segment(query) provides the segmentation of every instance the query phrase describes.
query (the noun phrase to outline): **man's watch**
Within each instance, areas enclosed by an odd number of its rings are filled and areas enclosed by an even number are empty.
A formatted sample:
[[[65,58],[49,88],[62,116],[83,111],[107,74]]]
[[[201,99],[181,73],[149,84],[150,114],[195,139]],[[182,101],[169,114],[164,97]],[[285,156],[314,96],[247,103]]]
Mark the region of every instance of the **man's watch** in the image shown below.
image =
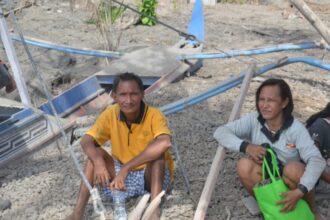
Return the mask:
[[[307,186],[306,188],[303,184],[302,184],[298,184],[298,187],[297,187],[305,196],[308,192]]]

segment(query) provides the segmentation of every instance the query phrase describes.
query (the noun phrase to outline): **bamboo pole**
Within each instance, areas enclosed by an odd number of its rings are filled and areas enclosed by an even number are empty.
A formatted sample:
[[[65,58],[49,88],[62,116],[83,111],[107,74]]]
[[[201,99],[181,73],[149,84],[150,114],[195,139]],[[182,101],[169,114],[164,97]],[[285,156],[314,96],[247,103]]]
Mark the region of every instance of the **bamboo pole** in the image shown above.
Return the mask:
[[[163,191],[157,195],[150,203],[144,214],[142,218],[142,220],[149,220],[154,211],[158,208],[161,202],[161,198],[165,195],[165,191]]]
[[[150,197],[150,195],[149,193],[144,195],[143,196],[136,207],[135,208],[130,214],[128,218],[128,220],[140,220],[142,216],[143,212],[145,209],[147,205],[148,201]]]
[[[225,151],[224,146],[220,145],[217,149],[216,154],[212,163],[211,168],[202,192],[196,211],[194,216],[194,220],[202,220],[205,218],[207,209],[211,198],[212,193],[214,190],[215,184],[219,174],[220,170],[222,167],[222,163],[225,157]],[[239,97],[237,98],[230,115],[228,122],[235,120],[239,115],[241,107],[246,95],[251,79],[255,72],[256,64],[254,63],[249,66],[245,75],[240,92]]]
[[[303,0],[290,0],[295,6],[310,23],[319,33],[324,39],[327,43],[329,46],[330,44],[330,32],[329,30],[319,18],[310,8]]]

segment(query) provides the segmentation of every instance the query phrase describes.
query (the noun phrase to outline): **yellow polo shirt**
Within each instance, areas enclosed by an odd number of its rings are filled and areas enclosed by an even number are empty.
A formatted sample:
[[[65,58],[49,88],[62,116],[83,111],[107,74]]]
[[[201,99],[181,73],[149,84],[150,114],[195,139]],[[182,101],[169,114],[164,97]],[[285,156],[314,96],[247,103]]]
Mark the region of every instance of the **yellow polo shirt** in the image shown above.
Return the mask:
[[[121,112],[118,104],[111,105],[100,115],[93,126],[86,133],[94,138],[101,147],[106,141],[111,140],[111,155],[123,164],[126,163],[141,153],[153,139],[162,134],[166,134],[170,135],[170,131],[167,125],[166,119],[162,112],[156,108],[147,105],[141,102],[141,106],[140,113],[136,119],[129,128],[126,122],[124,114]],[[171,180],[173,180],[174,168],[174,163],[169,151],[165,151],[165,157],[170,172]],[[144,169],[145,164],[134,169],[135,170]]]

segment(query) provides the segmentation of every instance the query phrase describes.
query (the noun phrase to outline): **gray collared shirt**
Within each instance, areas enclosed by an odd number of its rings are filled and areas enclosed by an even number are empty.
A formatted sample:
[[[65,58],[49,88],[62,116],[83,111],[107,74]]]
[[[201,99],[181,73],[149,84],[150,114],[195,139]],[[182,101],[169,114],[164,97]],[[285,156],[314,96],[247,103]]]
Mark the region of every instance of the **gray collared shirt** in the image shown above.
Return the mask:
[[[239,119],[226,124],[217,128],[214,134],[214,138],[221,144],[230,150],[239,151],[242,144],[245,141],[255,144],[260,145],[264,143],[269,143],[269,144],[277,154],[278,158],[284,165],[290,161],[303,161],[306,165],[305,171],[299,182],[307,187],[308,191],[314,188],[316,183],[324,169],[326,164],[320,153],[303,124],[296,119],[293,119],[292,123],[286,128],[281,130],[277,139],[275,140],[270,140],[268,135],[265,134],[264,129],[265,125],[258,120],[259,113],[255,112],[247,115]]]

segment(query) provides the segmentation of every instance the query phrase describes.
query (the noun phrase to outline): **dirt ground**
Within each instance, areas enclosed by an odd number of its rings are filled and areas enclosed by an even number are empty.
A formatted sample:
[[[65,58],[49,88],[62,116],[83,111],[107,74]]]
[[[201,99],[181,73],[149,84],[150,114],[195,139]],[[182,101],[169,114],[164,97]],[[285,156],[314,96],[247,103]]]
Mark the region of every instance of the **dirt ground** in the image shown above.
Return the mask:
[[[0,213],[0,219],[62,219],[70,213],[76,200],[80,178],[65,146],[60,146],[62,153],[56,148],[46,148],[0,170],[0,197],[12,201],[12,207]],[[177,167],[173,189],[163,202],[162,219],[192,219],[202,190],[218,145],[212,134],[218,126],[224,124],[228,118],[240,88],[235,88],[168,117],[191,187],[191,194],[187,195],[183,178]],[[218,4],[204,7],[205,23],[205,41],[204,52],[219,52],[257,48],[285,43],[298,43],[308,41],[320,42],[321,38],[314,28],[296,12],[293,14],[281,5],[266,0],[264,4]],[[77,48],[103,49],[99,33],[95,25],[86,22],[91,16],[91,12],[78,8],[71,10],[68,0],[37,0],[33,6],[25,8],[16,14],[18,23],[24,36]],[[330,62],[329,52],[319,49],[295,51],[226,59],[204,60],[202,68],[195,74],[147,96],[145,102],[159,107],[185,97],[198,93],[218,84],[246,70],[251,63],[256,62],[258,67],[275,62],[284,57],[297,57],[310,56]],[[241,112],[242,115],[255,110],[254,94],[261,81],[271,77],[284,78],[292,88],[295,108],[294,115],[303,122],[307,117],[323,108],[330,99],[330,72],[301,63],[295,63],[269,72],[253,79]],[[29,46],[30,51],[39,70],[54,95],[58,94],[83,79],[108,65],[103,58],[75,55]],[[207,219],[222,220],[261,219],[261,217],[251,215],[241,202],[241,197],[246,194],[238,180],[235,170],[235,164],[241,153],[227,152],[208,210]],[[178,34],[161,25],[152,26],[130,25],[122,33],[117,51],[125,52],[154,45],[173,45],[179,40]],[[179,0],[168,4],[161,1],[158,18],[180,30],[186,30],[192,9],[192,5]],[[15,42],[18,58],[32,98],[36,106],[45,100],[41,87],[32,70],[30,62],[21,44]],[[327,27],[330,27],[330,4],[325,1],[313,1],[311,6]],[[330,200],[318,200],[318,205],[325,219],[330,219]],[[98,219],[94,213],[92,203],[88,203],[84,219]],[[7,17],[9,30],[17,33],[12,17]],[[82,164],[84,159],[84,155],[78,147],[75,152]],[[112,219],[111,203],[106,203],[108,219]],[[133,199],[128,202],[129,211],[133,208],[137,200]],[[7,96],[12,99],[18,99],[18,94],[14,93]],[[19,1],[13,1],[12,8],[20,6]],[[120,25],[128,24],[134,16],[129,18]],[[3,48],[0,57],[6,61]],[[137,1],[131,1],[135,6]],[[9,8],[5,5],[4,10]]]

